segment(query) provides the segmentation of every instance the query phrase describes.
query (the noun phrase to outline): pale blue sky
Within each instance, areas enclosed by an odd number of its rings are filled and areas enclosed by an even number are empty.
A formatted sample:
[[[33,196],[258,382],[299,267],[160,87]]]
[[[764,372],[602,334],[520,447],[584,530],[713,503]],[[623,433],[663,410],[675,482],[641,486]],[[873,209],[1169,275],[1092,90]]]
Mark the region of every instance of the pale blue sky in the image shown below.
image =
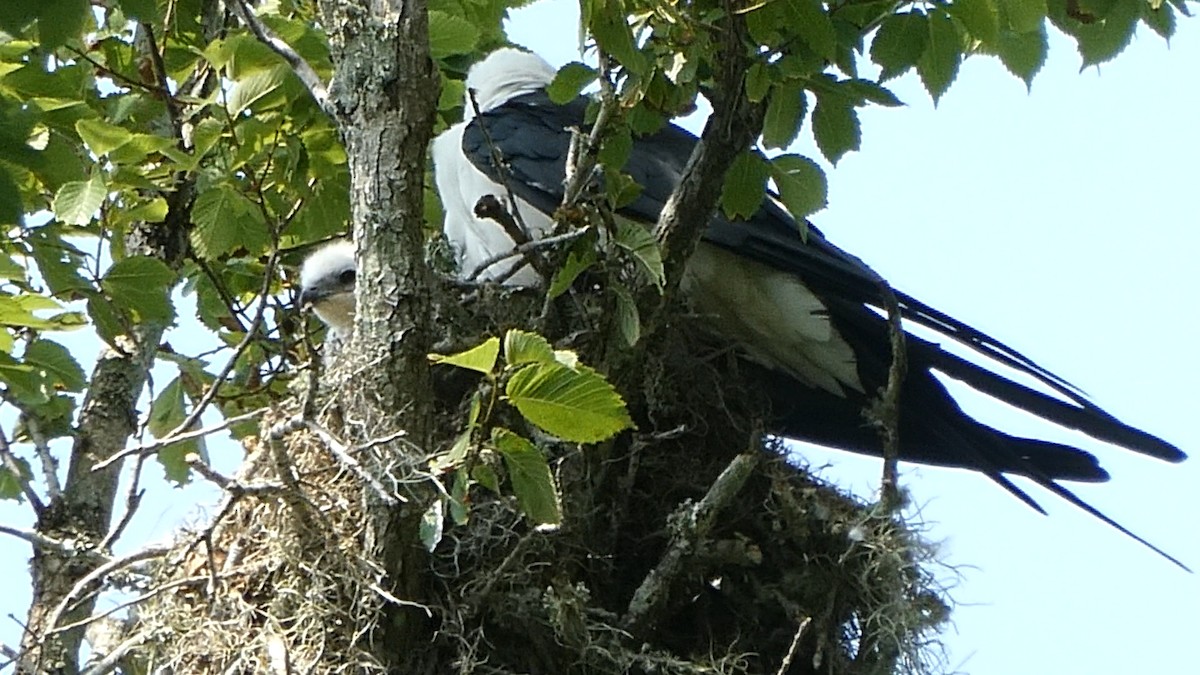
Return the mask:
[[[891,85],[908,107],[863,111],[863,148],[830,171],[830,207],[812,219],[834,242],[863,258],[897,287],[1007,342],[1083,388],[1112,413],[1200,455],[1200,357],[1195,350],[1200,328],[1196,261],[1200,254],[1200,209],[1196,165],[1200,152],[1200,28],[1184,18],[1170,47],[1144,29],[1116,62],[1081,73],[1072,44],[1052,33],[1051,58],[1029,93],[993,59],[971,58],[936,111],[913,75]],[[1185,673],[1195,665],[1192,643],[1200,633],[1200,577],[1185,574],[1111,529],[1046,494],[1049,519],[1033,512],[985,479],[965,472],[908,466],[903,476],[933,540],[942,542],[942,560],[963,574],[952,596],[960,603],[946,637],[949,669],[981,675],[1127,675],[1131,673]],[[1082,497],[1192,566],[1200,569],[1200,460],[1169,466],[1041,424],[1019,413],[987,408],[986,420],[1014,432],[1076,441],[1099,455],[1115,479],[1108,484],[1076,487]],[[574,0],[545,0],[513,15],[510,36],[558,65],[578,58]],[[131,543],[162,537],[211,490],[197,487],[148,500],[131,531]],[[801,452],[828,478],[864,495],[876,489],[878,460],[802,447]],[[23,617],[28,605],[25,543],[0,538],[0,573],[5,580],[0,616]],[[26,525],[25,507],[0,502],[0,522]],[[20,634],[15,622],[0,618],[0,642],[13,644]],[[216,456],[225,469],[238,459],[235,449]],[[80,347],[79,360],[90,370],[95,351]],[[162,472],[151,465],[144,480],[157,485]],[[156,381],[165,385],[175,372],[159,367]],[[797,150],[818,157],[809,140]]]
[[[863,148],[829,169],[830,207],[812,218],[832,241],[862,258],[900,288],[1010,344],[1079,386],[1114,414],[1200,456],[1200,355],[1197,351],[1200,244],[1200,73],[1200,25],[1183,17],[1170,47],[1148,30],[1140,30],[1130,48],[1113,62],[1081,73],[1074,45],[1051,29],[1050,59],[1029,92],[993,58],[971,58],[936,110],[914,74],[890,84],[907,108],[863,111]],[[1039,515],[984,478],[965,472],[908,466],[903,478],[947,564],[959,568],[954,626],[946,634],[948,670],[983,675],[1116,675],[1195,672],[1194,640],[1200,633],[1200,578],[1180,571],[1136,543],[1048,494],[1034,493],[1052,515]],[[1095,506],[1195,568],[1200,569],[1200,459],[1170,466],[1041,423],[1022,413],[983,406],[980,417],[1009,431],[1078,443],[1097,454],[1115,478],[1107,484],[1071,486]],[[578,59],[574,0],[546,0],[513,14],[509,35],[557,65]],[[868,496],[878,485],[879,461],[849,454],[797,447],[827,478]],[[819,157],[809,138],[792,150]]]

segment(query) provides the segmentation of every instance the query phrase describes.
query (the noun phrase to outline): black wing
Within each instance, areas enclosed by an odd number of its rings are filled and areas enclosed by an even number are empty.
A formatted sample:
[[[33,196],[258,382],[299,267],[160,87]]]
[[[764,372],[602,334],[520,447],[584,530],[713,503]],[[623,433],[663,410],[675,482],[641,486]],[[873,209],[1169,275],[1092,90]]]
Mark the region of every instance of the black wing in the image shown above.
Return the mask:
[[[1146,455],[1177,463],[1187,457],[1175,445],[1121,422],[1085,398],[1079,390],[1009,346],[905,294],[896,293],[904,317],[1041,382],[1062,397],[1045,394],[964,359],[912,334],[908,334],[909,372],[901,394],[901,459],[978,470],[1039,511],[1042,507],[1002,474],[1022,474],[1174,561],[1180,563],[1095,510],[1054,480],[1104,481],[1109,477],[1091,454],[1072,446],[1011,436],[967,417],[932,371],[938,370],[984,393],[1053,422]],[[732,221],[717,212],[702,237],[705,241],[762,264],[793,274],[823,301],[838,332],[853,348],[864,393],[848,391],[844,397],[803,385],[783,373],[764,368],[762,376],[776,404],[778,434],[877,456],[882,452],[874,432],[861,422],[867,399],[886,381],[890,352],[886,321],[869,306],[881,307],[881,277],[860,260],[830,243],[817,228],[807,225],[805,237],[794,219],[770,198],[748,221]],[[588,100],[582,97],[566,105],[556,105],[542,92],[519,96],[474,120],[463,133],[463,152],[477,168],[541,211],[552,214],[562,200],[565,158],[572,127],[584,130]],[[622,215],[653,224],[681,176],[697,138],[677,126],[671,125],[637,140],[624,170],[644,188],[637,200],[622,209]],[[492,165],[492,145],[504,159],[502,168]]]

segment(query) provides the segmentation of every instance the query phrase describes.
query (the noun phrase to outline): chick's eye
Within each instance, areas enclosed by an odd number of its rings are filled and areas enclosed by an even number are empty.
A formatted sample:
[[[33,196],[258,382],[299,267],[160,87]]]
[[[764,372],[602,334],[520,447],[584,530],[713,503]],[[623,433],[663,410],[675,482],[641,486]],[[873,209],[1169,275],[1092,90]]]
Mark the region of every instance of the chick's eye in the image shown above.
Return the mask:
[[[338,279],[343,284],[353,284],[356,280],[356,271],[352,269],[344,271],[340,273]]]

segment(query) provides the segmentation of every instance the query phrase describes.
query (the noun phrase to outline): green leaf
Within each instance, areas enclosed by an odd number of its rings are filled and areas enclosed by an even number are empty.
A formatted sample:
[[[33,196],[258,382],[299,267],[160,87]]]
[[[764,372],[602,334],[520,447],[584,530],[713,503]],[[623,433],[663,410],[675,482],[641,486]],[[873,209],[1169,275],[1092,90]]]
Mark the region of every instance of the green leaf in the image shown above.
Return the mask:
[[[419,535],[421,542],[428,552],[433,552],[442,539],[444,530],[444,522],[445,498],[439,497],[432,502],[422,515],[419,527]]]
[[[561,523],[562,515],[557,486],[544,453],[526,439],[506,429],[495,428],[492,435],[492,442],[503,458],[520,508],[529,519],[539,524],[554,525]]]
[[[156,0],[119,0],[119,4],[122,10],[128,18],[138,20],[145,23],[152,24],[160,18]]]
[[[1139,0],[1126,0],[1114,4],[1111,10],[1105,18],[1092,24],[1080,26],[1076,35],[1079,53],[1083,58],[1083,67],[1099,64],[1113,59],[1130,44],[1140,15]]]
[[[38,5],[38,28],[41,45],[44,50],[52,50],[64,44],[69,40],[81,38],[85,25],[91,17],[88,0],[42,0]],[[26,0],[16,0],[18,4]]]
[[[132,140],[133,134],[122,127],[110,124],[98,118],[86,118],[78,120],[75,124],[75,128],[92,153],[98,156],[104,155]]]
[[[647,75],[649,67],[646,58],[637,48],[631,28],[625,18],[625,13],[619,4],[593,14],[589,25],[592,35],[601,49],[609,55],[615,58],[628,70],[638,75]]]
[[[552,363],[556,361],[553,346],[542,336],[536,333],[515,329],[511,329],[505,333],[504,344],[504,356],[506,364],[510,367],[528,363]]]
[[[430,56],[437,60],[460,54],[467,54],[474,51],[479,40],[479,31],[473,23],[468,19],[439,10],[428,11],[429,29]]]
[[[1008,26],[1014,31],[1020,33],[1036,31],[1043,27],[1047,12],[1047,0],[999,0],[1000,9],[1007,20]],[[1140,0],[1125,0],[1131,3]]]
[[[45,377],[53,389],[74,392],[82,392],[87,383],[84,371],[68,350],[59,343],[45,339],[38,339],[27,347],[24,356],[24,362],[43,372]]]
[[[87,181],[77,181],[64,184],[55,195],[52,205],[53,212],[64,223],[81,226],[89,224],[92,218],[98,211],[103,203],[107,193],[106,187],[102,178],[98,176],[93,176]]]
[[[662,289],[665,283],[665,273],[659,245],[657,239],[651,231],[637,223],[625,220],[618,220],[614,243],[630,255],[657,288]]]
[[[826,158],[835,165],[847,152],[859,149],[861,140],[861,132],[857,113],[853,107],[843,99],[836,97],[824,96],[819,98],[813,114],[813,134],[818,147]]]
[[[1152,7],[1150,3],[1144,3],[1141,8],[1141,18],[1144,23],[1164,39],[1169,39],[1174,35],[1176,28],[1176,22],[1174,12],[1169,5],[1163,4],[1156,8]]]
[[[597,156],[598,161],[605,166],[615,169],[619,169],[625,165],[632,151],[633,143],[631,131],[625,127],[618,127],[609,130],[605,135],[603,142]]]
[[[228,95],[228,105],[232,113],[237,115],[279,90],[284,81],[291,73],[290,67],[284,64],[277,64],[273,67],[254,71],[237,81]]]
[[[559,364],[538,363],[527,366],[513,374],[506,384],[505,392],[508,399],[527,420],[553,435],[570,442],[593,443],[604,440],[632,426],[625,404],[614,388],[598,373],[582,366],[575,369]]]
[[[138,320],[168,323],[174,318],[174,311],[169,298],[170,287],[175,279],[175,275],[166,264],[157,259],[143,256],[132,256],[113,263],[101,281],[101,286],[116,306],[129,312]]]
[[[784,82],[775,85],[765,115],[762,134],[764,148],[782,148],[791,144],[799,133],[805,112],[807,100],[800,86],[794,83]]]
[[[834,60],[837,48],[837,35],[830,17],[824,10],[821,3],[816,0],[786,0],[787,15],[790,17],[789,26],[817,54],[827,60]]]
[[[1023,80],[1029,88],[1034,77],[1045,63],[1048,51],[1047,35],[1044,28],[1040,31],[1020,34],[1005,30],[1001,31],[996,48],[996,52],[1004,66],[1013,74]]]
[[[589,233],[576,241],[561,268],[556,271],[549,286],[547,293],[551,299],[556,298],[569,289],[576,279],[596,262],[595,237]]]
[[[175,377],[159,394],[152,402],[146,428],[158,439],[164,439],[187,419],[187,407],[185,399],[185,388],[181,377]],[[207,461],[207,453],[201,438],[170,444],[156,453],[156,458],[163,467],[167,478],[175,483],[182,484],[187,483],[190,477],[190,468],[184,459],[188,454],[195,453]]]
[[[824,172],[817,163],[807,157],[791,154],[774,157],[770,162],[771,174],[780,192],[780,198],[792,215],[799,221],[827,206],[827,180]]]
[[[747,98],[752,102],[760,102],[768,93],[771,86],[771,76],[769,67],[765,64],[761,62],[756,62],[750,66],[746,75],[744,87]]]
[[[241,248],[252,254],[257,254],[265,249],[270,237],[260,211],[238,191],[227,185],[218,185],[205,190],[196,198],[192,211],[192,220],[195,225],[191,233],[191,241],[198,255],[205,260],[214,260],[236,249]]]
[[[559,104],[565,104],[575,99],[587,85],[596,80],[598,71],[591,67],[579,62],[570,62],[559,69],[554,79],[546,90],[548,95],[553,102]]]
[[[18,225],[22,223],[24,211],[23,202],[18,188],[9,171],[4,167],[0,165],[0,225]]]
[[[0,499],[24,501],[24,491],[22,486],[28,484],[32,476],[31,467],[26,459],[19,457],[14,457],[19,473],[15,473],[6,466],[0,465]]]
[[[946,7],[949,14],[959,20],[965,27],[970,35],[981,41],[984,45],[991,46],[995,44],[999,36],[999,14],[994,0],[956,0]]]
[[[928,39],[929,31],[925,14],[919,10],[890,15],[883,20],[870,48],[870,56],[872,61],[881,67],[880,81],[885,81],[900,75],[916,64],[925,50]]]
[[[493,372],[499,354],[500,346],[500,338],[492,337],[475,347],[453,355],[429,354],[428,359],[435,364],[451,365],[486,374]]]
[[[738,155],[732,163],[726,174],[721,197],[722,211],[731,219],[747,219],[757,211],[764,197],[769,171],[762,156],[755,151],[747,150]]]
[[[639,314],[636,303],[628,291],[620,287],[614,287],[614,292],[616,299],[616,318],[620,332],[627,346],[633,347],[640,338],[640,323]]]
[[[947,90],[957,75],[962,57],[962,42],[953,20],[946,13],[938,11],[929,16],[929,40],[926,50],[918,61],[917,68],[922,82],[936,104]]]
[[[885,87],[872,81],[863,79],[847,79],[837,83],[840,91],[847,93],[856,98],[859,106],[868,102],[888,107],[899,107],[905,105],[892,91]]]

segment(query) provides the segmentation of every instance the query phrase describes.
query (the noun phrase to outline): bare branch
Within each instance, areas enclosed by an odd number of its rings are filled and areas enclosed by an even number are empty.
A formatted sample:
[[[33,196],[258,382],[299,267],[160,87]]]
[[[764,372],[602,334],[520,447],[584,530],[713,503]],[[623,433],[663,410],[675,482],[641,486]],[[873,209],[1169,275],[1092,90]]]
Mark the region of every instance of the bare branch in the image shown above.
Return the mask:
[[[706,538],[718,515],[740,491],[759,461],[760,453],[754,451],[736,456],[716,479],[700,502],[685,509],[678,517],[672,542],[654,569],[649,572],[631,599],[622,623],[625,628],[636,635],[652,620],[668,597],[671,585],[682,570],[684,562]]]
[[[879,279],[879,290],[888,314],[888,328],[892,358],[886,386],[880,391],[879,399],[865,413],[869,421],[877,427],[883,447],[883,466],[881,484],[881,503],[889,513],[897,509],[902,503],[898,482],[898,461],[900,450],[900,402],[902,386],[907,374],[907,351],[901,311],[896,297],[888,282]]]
[[[232,0],[230,4],[239,17],[257,39],[284,59],[308,90],[321,109],[332,118],[336,118],[336,110],[330,98],[328,88],[314,68],[287,43],[275,35],[257,16],[245,0]]]
[[[47,495],[52,503],[62,496],[62,489],[58,477],[59,463],[50,450],[48,442],[41,430],[37,418],[25,411],[24,421],[38,457],[46,484]]]
[[[58,622],[76,600],[88,595],[89,586],[102,580],[112,573],[141,561],[163,556],[171,552],[172,545],[160,545],[147,547],[122,557],[110,559],[79,579],[48,615],[44,624],[46,631],[40,638],[39,643],[54,634],[78,627],[78,623],[58,627]],[[93,620],[97,617],[88,617],[87,621]]]
[[[98,471],[131,456],[145,457],[153,454],[167,446],[207,436],[239,423],[251,420],[262,415],[268,408],[260,408],[253,411],[236,416],[227,418],[216,424],[201,429],[189,431],[182,431],[178,428],[162,438],[149,443],[128,448],[95,465],[92,470]],[[215,381],[208,391],[213,391],[217,386]]]
[[[365,470],[359,462],[348,454],[346,445],[335,438],[332,433],[315,421],[307,421],[306,426],[324,443],[326,447],[340,463],[356,475],[374,490],[379,498],[389,506],[395,506],[401,501],[407,501],[389,492],[378,479]]]
[[[794,634],[787,653],[780,666],[777,671],[777,675],[786,675],[794,659],[799,647],[800,641],[812,621],[812,617],[805,617],[800,623]]]
[[[28,541],[35,547],[56,549],[66,551],[72,548],[62,541],[44,535],[36,531],[13,527],[0,522],[0,533],[10,535]]]
[[[523,257],[528,253],[545,248],[548,248],[577,239],[588,231],[584,229],[578,229],[562,234],[531,241],[504,252],[495,255],[487,259],[478,265],[467,278],[468,281],[474,281],[488,268],[496,264],[512,258]],[[480,205],[486,199],[493,196],[487,195],[480,199]],[[509,272],[514,273],[520,268],[515,268]]]

